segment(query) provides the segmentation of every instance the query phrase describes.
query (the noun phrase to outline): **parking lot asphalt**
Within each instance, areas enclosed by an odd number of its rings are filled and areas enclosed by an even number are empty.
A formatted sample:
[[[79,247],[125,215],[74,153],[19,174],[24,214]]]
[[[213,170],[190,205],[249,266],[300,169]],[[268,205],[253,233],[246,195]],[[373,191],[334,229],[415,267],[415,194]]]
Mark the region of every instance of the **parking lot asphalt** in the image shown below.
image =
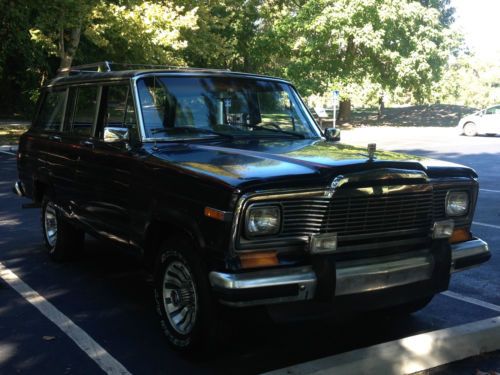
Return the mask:
[[[12,194],[11,188],[16,178],[15,156],[4,152],[0,156],[0,262],[99,344],[101,348],[132,374],[206,373],[227,373],[252,374],[267,371],[420,333],[454,326],[500,315],[498,311],[444,295],[438,295],[429,306],[412,316],[398,319],[370,316],[357,316],[303,323],[275,323],[253,310],[237,315],[227,339],[214,355],[203,358],[189,358],[172,351],[162,336],[155,314],[150,281],[137,260],[91,238],[87,238],[84,254],[72,263],[56,264],[48,260],[42,243],[38,209],[21,210],[21,204],[27,201]],[[481,191],[473,227],[474,233],[489,243],[493,256],[489,262],[478,268],[454,275],[450,290],[461,295],[500,306],[500,280],[498,251],[500,244],[500,137],[459,138],[451,129],[370,129],[361,128],[343,133],[343,142],[363,145],[376,141],[377,147],[430,156],[473,166],[480,176]],[[9,285],[0,279],[0,374],[90,374],[103,372],[98,365],[60,329]],[[498,355],[475,363],[481,371],[500,370]],[[453,373],[471,373],[462,366]],[[450,371],[447,367],[432,373]]]

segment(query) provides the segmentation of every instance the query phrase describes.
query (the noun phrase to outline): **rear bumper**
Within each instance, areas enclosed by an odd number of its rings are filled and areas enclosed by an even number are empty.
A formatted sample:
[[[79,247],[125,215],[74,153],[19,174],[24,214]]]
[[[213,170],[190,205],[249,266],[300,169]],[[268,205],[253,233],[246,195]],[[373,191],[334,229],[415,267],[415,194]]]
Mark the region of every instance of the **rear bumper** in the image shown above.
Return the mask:
[[[210,283],[223,304],[239,307],[312,300],[318,286],[319,279],[312,266],[302,266],[293,268],[262,270],[238,274],[215,272],[209,274]],[[337,262],[336,270],[335,296],[349,296],[378,291],[413,284],[431,279],[434,268],[434,258],[428,250],[424,250],[407,254],[402,260],[400,255],[380,258],[345,262]],[[486,243],[479,238],[451,246],[452,262],[450,272],[455,272],[471,268],[488,260],[491,256]]]

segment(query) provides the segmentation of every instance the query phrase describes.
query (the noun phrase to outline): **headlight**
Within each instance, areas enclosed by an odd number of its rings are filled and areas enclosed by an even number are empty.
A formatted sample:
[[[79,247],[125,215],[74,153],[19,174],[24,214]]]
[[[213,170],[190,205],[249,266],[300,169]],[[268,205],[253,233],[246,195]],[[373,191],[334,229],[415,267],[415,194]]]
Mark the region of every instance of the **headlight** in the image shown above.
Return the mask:
[[[269,235],[278,233],[280,229],[281,214],[279,206],[250,206],[247,211],[246,218],[246,235],[250,237],[257,236]]]
[[[463,216],[467,214],[469,209],[469,196],[468,192],[462,191],[451,191],[447,193],[446,202],[446,212],[447,216]]]

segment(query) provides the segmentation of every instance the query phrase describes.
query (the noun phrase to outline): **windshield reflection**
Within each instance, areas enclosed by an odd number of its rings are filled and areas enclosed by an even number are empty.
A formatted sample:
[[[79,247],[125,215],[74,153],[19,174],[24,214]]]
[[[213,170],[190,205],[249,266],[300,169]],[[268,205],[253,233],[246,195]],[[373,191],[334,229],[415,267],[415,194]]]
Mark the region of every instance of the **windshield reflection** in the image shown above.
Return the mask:
[[[298,96],[290,86],[284,83],[270,80],[233,77],[173,77],[151,76],[139,80],[137,85],[146,138],[158,140],[167,139],[230,137],[257,137],[320,138],[317,130],[305,112]]]

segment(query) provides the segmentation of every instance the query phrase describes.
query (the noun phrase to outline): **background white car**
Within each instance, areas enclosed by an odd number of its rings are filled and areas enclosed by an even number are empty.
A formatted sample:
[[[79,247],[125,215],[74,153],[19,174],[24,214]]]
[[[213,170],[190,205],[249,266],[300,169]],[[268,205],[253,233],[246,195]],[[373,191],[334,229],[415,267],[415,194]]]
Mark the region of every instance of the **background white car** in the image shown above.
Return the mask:
[[[466,116],[461,119],[457,127],[461,134],[465,134],[467,136],[474,136],[480,134],[500,134],[500,105],[496,105]]]

